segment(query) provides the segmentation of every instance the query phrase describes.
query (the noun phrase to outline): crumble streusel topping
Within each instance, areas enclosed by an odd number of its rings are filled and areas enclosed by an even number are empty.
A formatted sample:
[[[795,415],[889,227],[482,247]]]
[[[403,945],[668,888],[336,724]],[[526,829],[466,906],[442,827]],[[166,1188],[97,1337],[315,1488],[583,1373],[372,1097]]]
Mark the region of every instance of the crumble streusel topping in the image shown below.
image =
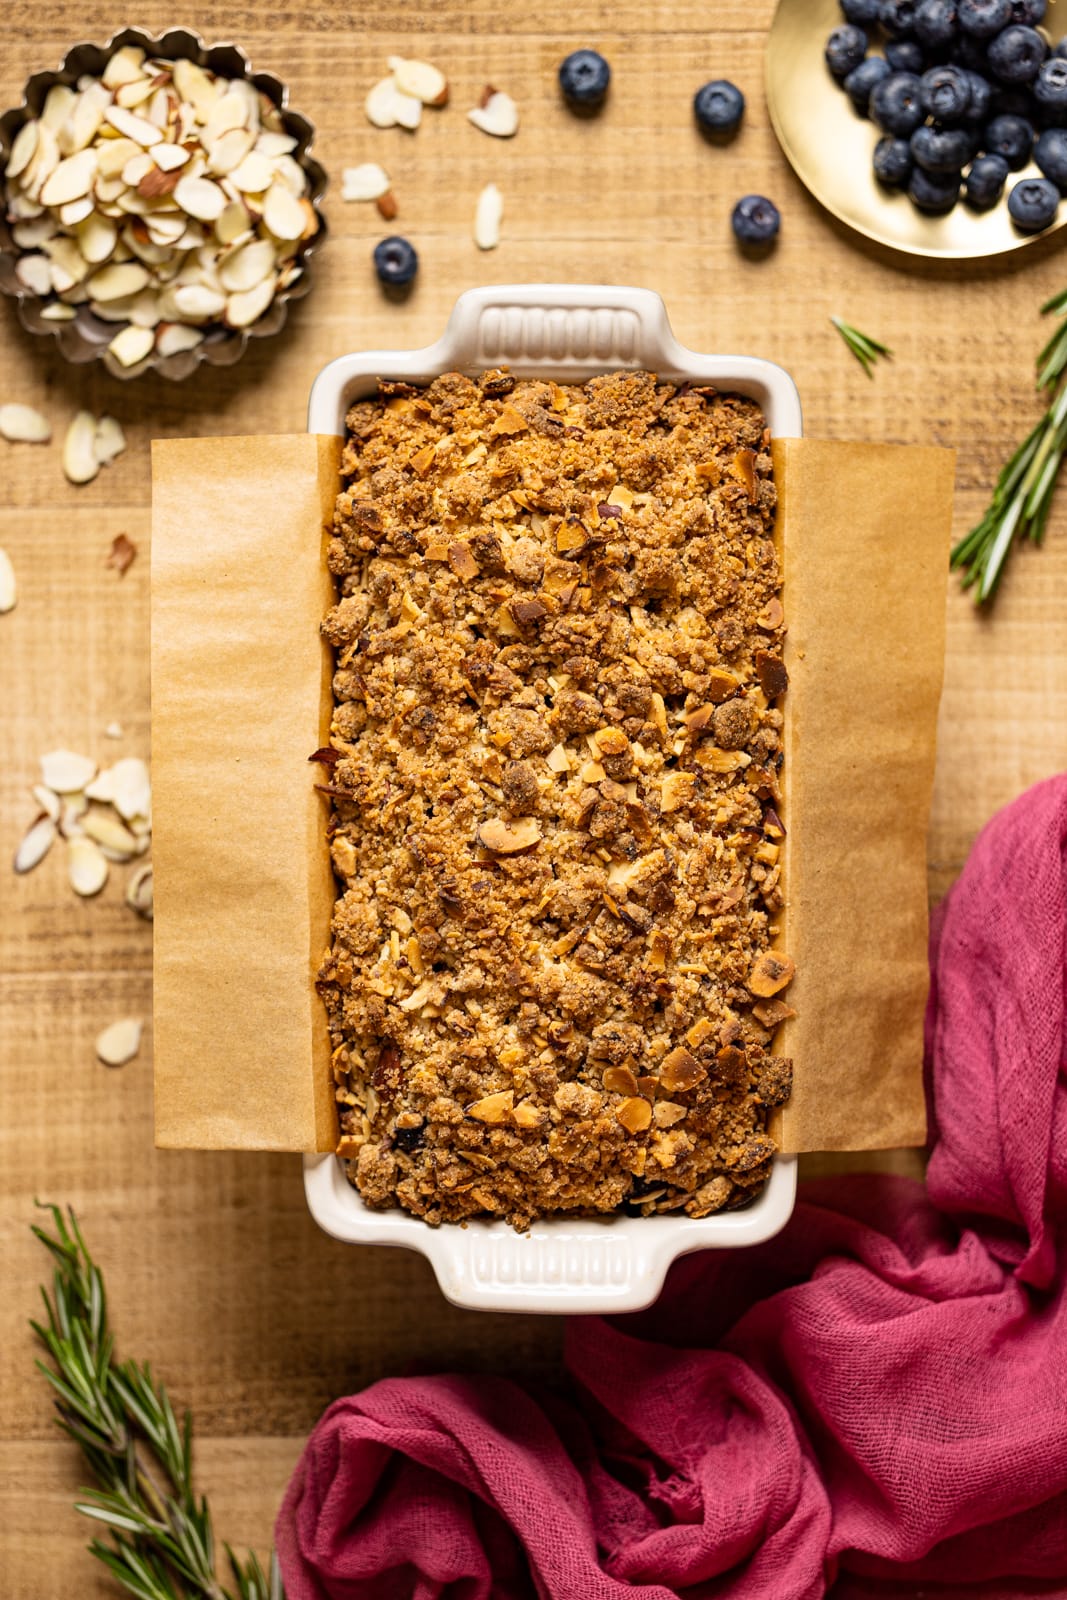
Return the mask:
[[[494,1213],[521,1227],[543,1213],[681,1210],[694,1217],[748,1202],[765,1181],[773,1149],[765,1111],[789,1097],[792,1063],[769,1052],[793,963],[772,948],[779,884],[783,608],[772,530],[775,498],[764,418],[755,402],[629,371],[566,387],[492,371],[478,381],[450,372],[422,391],[396,382],[351,408],[329,559],[341,596],[322,626],[336,653],[331,746],[317,754],[333,805],[330,852],[341,885],[319,984],[329,1014],[342,1133],[338,1151],[368,1205],[401,1205],[432,1223]]]

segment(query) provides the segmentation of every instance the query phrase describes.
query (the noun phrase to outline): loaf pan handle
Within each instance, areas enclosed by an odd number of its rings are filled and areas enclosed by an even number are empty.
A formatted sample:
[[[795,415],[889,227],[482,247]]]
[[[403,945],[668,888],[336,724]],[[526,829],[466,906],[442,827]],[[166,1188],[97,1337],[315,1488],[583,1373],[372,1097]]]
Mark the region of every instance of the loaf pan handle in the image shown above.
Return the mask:
[[[445,340],[469,355],[473,347],[475,364],[485,369],[504,364],[521,376],[526,366],[542,373],[547,363],[568,375],[580,376],[618,367],[669,369],[682,353],[672,333],[662,298],[651,290],[618,286],[533,285],[483,287],[461,294],[453,311]]]

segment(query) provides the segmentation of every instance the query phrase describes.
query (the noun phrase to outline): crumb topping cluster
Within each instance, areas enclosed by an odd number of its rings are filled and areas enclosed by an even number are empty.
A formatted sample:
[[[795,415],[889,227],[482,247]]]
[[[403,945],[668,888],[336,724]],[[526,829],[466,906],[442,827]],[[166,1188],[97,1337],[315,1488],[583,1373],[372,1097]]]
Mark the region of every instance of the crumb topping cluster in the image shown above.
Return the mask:
[[[563,1212],[707,1213],[747,1203],[764,1183],[774,1149],[765,1114],[789,1096],[792,1064],[771,1051],[793,962],[772,948],[780,893],[781,696],[787,687],[768,430],[755,402],[627,371],[566,387],[491,370],[478,381],[450,372],[423,390],[392,382],[351,408],[329,559],[341,596],[322,626],[336,653],[331,744],[316,754],[333,808],[329,828],[339,894],[318,985],[328,1011],[342,1132],[338,1151],[368,1205],[400,1205],[433,1223],[492,1213],[521,1228],[540,1215]]]

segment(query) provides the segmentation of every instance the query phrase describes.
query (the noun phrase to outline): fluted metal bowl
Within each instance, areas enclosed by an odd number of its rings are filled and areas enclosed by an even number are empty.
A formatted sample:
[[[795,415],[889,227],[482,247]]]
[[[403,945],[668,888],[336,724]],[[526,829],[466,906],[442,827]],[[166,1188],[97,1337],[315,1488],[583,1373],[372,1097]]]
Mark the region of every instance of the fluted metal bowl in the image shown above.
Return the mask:
[[[133,367],[123,367],[107,347],[121,325],[100,320],[86,305],[77,306],[75,319],[60,323],[41,317],[44,301],[19,280],[14,269],[21,253],[0,207],[0,291],[16,299],[20,323],[31,333],[52,337],[65,358],[76,365],[99,360],[114,377],[126,380],[154,370],[175,381],[192,376],[202,361],[214,366],[230,366],[239,360],[250,339],[276,335],[285,324],[289,302],[304,297],[311,287],[309,260],[325,239],[327,228],[319,203],[328,182],[324,168],[309,154],[315,130],[306,118],[288,108],[288,88],[273,74],[253,71],[247,58],[237,46],[224,43],[209,46],[193,31],[177,27],[157,37],[137,28],[125,28],[103,45],[83,41],[69,49],[58,70],[35,73],[26,83],[21,102],[0,116],[0,165],[5,171],[13,140],[26,120],[40,115],[49,90],[59,84],[74,86],[82,75],[100,76],[111,55],[128,44],[144,49],[147,56],[170,61],[185,57],[225,78],[247,80],[277,106],[286,133],[298,142],[294,155],[308,177],[308,197],[318,217],[318,232],[297,246],[296,257],[303,270],[292,284],[279,291],[265,313],[251,326],[241,329],[205,325],[203,341],[194,348],[162,357],[154,351]]]

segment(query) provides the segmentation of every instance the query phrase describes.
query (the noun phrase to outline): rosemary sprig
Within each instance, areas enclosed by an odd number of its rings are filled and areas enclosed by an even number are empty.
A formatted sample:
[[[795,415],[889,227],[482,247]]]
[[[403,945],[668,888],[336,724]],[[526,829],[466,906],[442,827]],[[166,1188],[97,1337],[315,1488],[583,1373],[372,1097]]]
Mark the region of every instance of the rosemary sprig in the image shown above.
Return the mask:
[[[32,1231],[53,1256],[52,1292],[41,1286],[47,1321],[30,1323],[52,1361],[35,1363],[56,1392],[57,1422],[78,1445],[95,1483],[74,1509],[107,1529],[107,1537],[92,1539],[89,1549],[128,1591],[142,1600],[285,1600],[280,1572],[274,1555],[267,1574],[253,1553],[243,1562],[225,1545],[232,1589],[224,1586],[217,1573],[211,1515],[207,1500],[193,1492],[192,1425],[188,1411],[180,1425],[165,1388],[154,1380],[148,1364],[116,1361],[108,1325],[104,1281],[85,1244],[72,1209],[66,1219],[58,1207],[50,1206],[54,1232],[35,1226]]]
[[[1013,544],[1027,539],[1039,544],[1043,537],[1067,440],[1067,321],[1063,321],[1037,356],[1037,391],[1057,390],[1045,413],[1002,468],[982,518],[955,546],[951,555],[951,568],[961,570],[963,588],[976,587],[975,602],[984,604],[995,592]],[[1067,289],[1052,297],[1041,308],[1042,313],[1067,317]]]
[[[873,376],[873,364],[881,357],[892,357],[892,352],[886,345],[859,331],[836,316],[831,316],[830,320],[838,331],[851,352],[860,363],[869,377]]]

